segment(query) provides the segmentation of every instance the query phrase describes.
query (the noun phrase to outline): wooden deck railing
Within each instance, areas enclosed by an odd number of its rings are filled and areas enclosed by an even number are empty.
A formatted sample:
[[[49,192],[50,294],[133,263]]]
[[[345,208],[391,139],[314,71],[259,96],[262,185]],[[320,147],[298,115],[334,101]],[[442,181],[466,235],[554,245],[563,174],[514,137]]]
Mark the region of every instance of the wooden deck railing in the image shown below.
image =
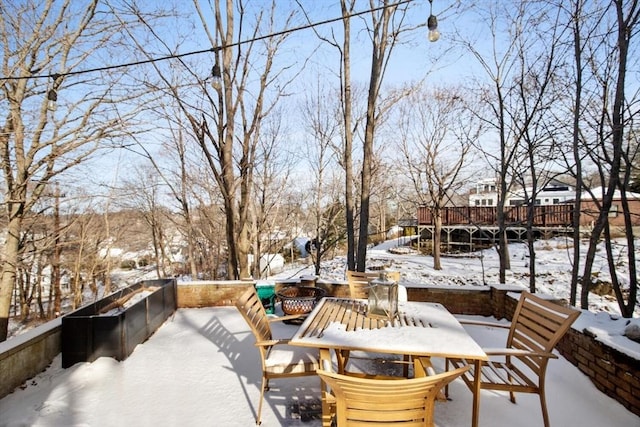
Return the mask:
[[[469,225],[488,226],[497,225],[497,207],[479,207],[463,206],[461,207],[446,207],[442,212],[442,225]],[[550,227],[571,226],[573,219],[573,205],[568,204],[535,206],[533,226],[538,227]],[[527,206],[509,206],[505,208],[505,220],[507,225],[512,226],[525,226],[527,221]],[[433,219],[431,211],[428,207],[418,207],[418,225],[434,225]]]

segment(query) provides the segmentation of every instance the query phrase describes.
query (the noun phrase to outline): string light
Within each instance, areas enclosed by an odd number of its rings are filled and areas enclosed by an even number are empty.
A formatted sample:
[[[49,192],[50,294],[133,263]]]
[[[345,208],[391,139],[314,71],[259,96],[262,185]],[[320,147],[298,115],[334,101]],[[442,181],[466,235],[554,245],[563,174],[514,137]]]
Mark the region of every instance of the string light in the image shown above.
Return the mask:
[[[55,111],[57,103],[57,89],[59,85],[58,81],[60,78],[60,74],[52,74],[53,83],[52,87],[47,93],[47,98],[48,102],[47,107],[49,111]]]
[[[52,111],[54,111],[56,108],[57,97],[57,93],[54,89],[50,89],[47,94],[48,104],[48,109]]]
[[[178,54],[174,54],[150,59],[95,68],[68,72],[57,74],[49,74],[26,76],[15,76],[1,77],[0,81],[48,78],[56,79],[68,76],[104,71],[135,66],[168,60],[206,53],[215,52],[226,48],[233,47],[303,30],[308,29],[377,11],[391,7],[395,7],[413,2],[415,0],[403,0],[396,3],[382,6],[353,13],[347,16],[342,16],[300,26],[278,32],[256,37],[217,47]],[[431,22],[431,16],[428,22]],[[49,100],[49,92],[47,96]],[[57,99],[57,92],[55,95]]]
[[[216,62],[212,69],[211,82],[211,86],[216,90],[220,90],[222,86],[221,71],[219,64]]]
[[[428,18],[427,25],[429,31],[428,34],[428,40],[431,42],[436,42],[440,37],[440,33],[438,29],[437,17],[432,13],[432,0],[429,0],[430,6],[430,14]]]

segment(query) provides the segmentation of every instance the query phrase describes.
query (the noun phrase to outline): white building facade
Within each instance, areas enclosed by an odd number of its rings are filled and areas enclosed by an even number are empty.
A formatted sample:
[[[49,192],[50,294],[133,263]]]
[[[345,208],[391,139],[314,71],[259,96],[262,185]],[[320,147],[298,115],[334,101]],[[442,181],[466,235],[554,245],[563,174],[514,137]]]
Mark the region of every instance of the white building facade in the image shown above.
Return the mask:
[[[539,191],[535,199],[535,205],[541,206],[563,204],[575,199],[575,188],[559,181],[552,181]],[[480,207],[493,207],[497,206],[498,198],[497,183],[495,179],[486,179],[478,182],[475,189],[469,196],[469,206]],[[532,188],[520,188],[509,192],[505,202],[505,206],[517,206],[525,203],[532,193]]]

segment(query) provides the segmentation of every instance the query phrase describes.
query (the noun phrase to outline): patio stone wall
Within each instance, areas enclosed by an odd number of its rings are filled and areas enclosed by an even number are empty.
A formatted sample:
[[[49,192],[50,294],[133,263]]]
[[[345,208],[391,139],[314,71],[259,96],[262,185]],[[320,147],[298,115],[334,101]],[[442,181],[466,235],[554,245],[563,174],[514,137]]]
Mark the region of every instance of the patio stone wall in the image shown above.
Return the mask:
[[[6,341],[0,343],[0,398],[9,394],[27,380],[42,372],[61,351],[61,318],[57,318]]]
[[[177,302],[178,308],[197,308],[215,306],[232,306],[245,290],[247,286],[255,284],[254,281],[235,280],[237,281],[205,281],[187,282],[178,283],[177,288]]]
[[[571,328],[556,348],[564,357],[590,378],[596,387],[602,392],[618,401],[630,411],[640,417],[640,361],[602,343],[586,332],[581,332]]]
[[[493,315],[494,309],[492,301],[492,293],[489,287],[473,288],[448,289],[444,288],[415,288],[407,287],[408,300],[412,301],[435,302],[442,304],[451,312],[457,314],[463,314],[489,316]]]

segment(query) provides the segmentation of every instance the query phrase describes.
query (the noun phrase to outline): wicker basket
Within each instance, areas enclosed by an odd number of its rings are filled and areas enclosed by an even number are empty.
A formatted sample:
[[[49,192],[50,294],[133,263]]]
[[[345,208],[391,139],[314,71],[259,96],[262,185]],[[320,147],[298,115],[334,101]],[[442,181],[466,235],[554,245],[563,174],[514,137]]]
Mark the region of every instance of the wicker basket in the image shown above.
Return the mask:
[[[324,289],[315,287],[295,286],[290,286],[279,291],[277,294],[282,303],[282,309],[285,314],[289,315],[306,314],[312,311],[318,301],[327,294]]]

